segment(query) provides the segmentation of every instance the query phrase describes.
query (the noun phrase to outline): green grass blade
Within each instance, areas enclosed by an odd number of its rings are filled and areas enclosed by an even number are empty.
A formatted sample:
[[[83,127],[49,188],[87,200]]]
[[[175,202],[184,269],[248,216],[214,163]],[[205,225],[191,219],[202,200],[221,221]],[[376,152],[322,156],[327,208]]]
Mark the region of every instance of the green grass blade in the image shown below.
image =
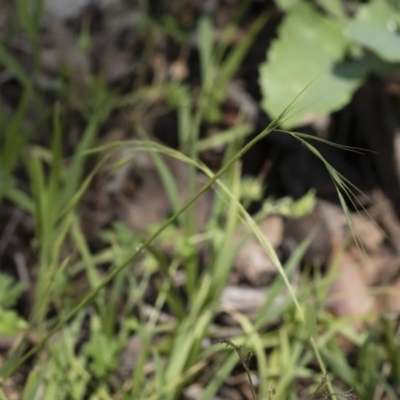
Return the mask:
[[[0,62],[8,68],[8,69],[24,87],[26,90],[31,91],[31,80],[15,58],[10,54],[2,44],[0,44]]]
[[[62,199],[62,205],[65,206],[77,192],[79,185],[79,183],[83,175],[84,169],[85,157],[82,155],[92,146],[99,129],[101,121],[106,118],[107,112],[105,115],[101,115],[99,111],[90,117],[88,124],[77,147],[73,157],[68,171],[68,175],[63,192]]]

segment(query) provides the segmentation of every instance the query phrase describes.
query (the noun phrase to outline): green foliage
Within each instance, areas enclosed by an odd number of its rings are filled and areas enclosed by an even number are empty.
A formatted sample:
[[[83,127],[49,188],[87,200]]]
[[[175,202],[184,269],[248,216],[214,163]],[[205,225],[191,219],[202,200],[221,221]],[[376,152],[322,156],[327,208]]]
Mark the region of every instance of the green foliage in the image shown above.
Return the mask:
[[[292,198],[286,197],[276,200],[267,199],[263,203],[263,213],[270,215],[276,214],[285,216],[290,217],[301,217],[306,215],[310,213],[314,208],[316,204],[315,190],[310,190],[309,192],[297,200],[293,200]]]
[[[399,5],[395,6],[387,0],[374,0],[369,3],[360,6],[354,19],[350,20],[348,23],[349,37],[356,42],[373,52],[384,60],[390,62],[400,62],[400,37],[398,33],[400,22],[400,12]]]
[[[360,5],[354,18],[345,17],[344,13],[339,17],[338,6],[328,8],[333,14],[323,14],[310,4],[300,2],[290,6],[283,22],[278,28],[278,38],[274,40],[268,52],[268,58],[260,67],[260,84],[264,98],[262,106],[275,119],[287,103],[287,98],[294,98],[307,86],[307,90],[302,94],[292,114],[281,123],[285,128],[302,125],[311,119],[338,110],[350,101],[353,93],[360,85],[367,74],[373,72],[383,74],[390,70],[392,65],[386,62],[399,62],[400,39],[396,34],[400,13],[385,0],[377,0],[365,5]],[[352,47],[361,45],[374,52],[376,56],[361,48],[358,52],[358,56],[348,60]]]
[[[19,333],[27,329],[28,325],[27,322],[22,319],[18,314],[18,313],[13,310],[7,310],[1,307],[0,308],[0,335],[11,338],[15,337]]]
[[[32,93],[30,88],[26,88],[16,111],[11,118],[0,105],[0,195],[0,206],[3,197],[11,197],[16,198],[16,193],[20,193],[20,198],[25,196],[16,189],[16,183],[12,176],[13,170],[22,154],[31,135],[31,129],[24,127],[24,120],[27,109],[32,97]],[[20,201],[20,204],[24,209],[27,202]],[[1,59],[2,50],[0,46],[0,61]],[[28,208],[30,208],[30,203]]]
[[[27,90],[31,89],[32,83],[27,73],[14,57],[10,53],[3,44],[0,43],[0,58],[1,64],[5,65],[8,69],[17,79],[25,88]]]
[[[329,366],[332,384],[352,386],[365,399],[371,399],[374,385],[381,385],[390,398],[395,398],[382,368],[389,364],[393,371],[391,379],[400,382],[400,369],[397,354],[398,339],[391,323],[383,320],[380,330],[359,336],[343,321],[328,315],[320,305],[327,294],[332,277],[296,280],[296,268],[314,237],[313,231],[283,265],[256,222],[270,214],[299,217],[309,213],[315,205],[315,193],[311,191],[300,199],[266,199],[258,215],[250,216],[245,209],[249,202],[262,199],[262,181],[241,178],[240,159],[250,148],[280,125],[298,122],[307,114],[323,114],[346,103],[369,70],[381,71],[388,66],[387,47],[380,52],[375,41],[364,43],[357,36],[361,29],[382,29],[389,5],[368,4],[359,7],[354,19],[349,21],[342,15],[339,1],[317,1],[327,15],[300,1],[280,0],[278,4],[289,11],[272,50],[270,60],[262,69],[268,94],[265,106],[276,119],[248,143],[243,145],[244,138],[253,130],[250,124],[241,123],[210,138],[200,139],[200,125],[205,121],[218,121],[221,116],[219,107],[226,95],[226,88],[249,47],[269,16],[264,14],[256,20],[238,46],[228,53],[228,41],[237,30],[233,22],[216,42],[211,18],[203,15],[198,24],[202,80],[201,87],[195,90],[179,82],[157,82],[126,95],[120,95],[109,89],[101,77],[91,79],[81,98],[65,82],[56,107],[47,113],[54,120],[50,148],[29,145],[31,129],[25,130],[24,119],[31,102],[38,100],[31,88],[31,78],[8,52],[0,46],[0,58],[25,90],[14,116],[0,115],[7,128],[1,136],[0,159],[0,194],[34,216],[36,233],[33,245],[39,266],[35,289],[34,314],[27,323],[10,309],[25,288],[0,275],[0,334],[15,337],[23,330],[38,334],[41,341],[34,347],[25,339],[11,354],[0,374],[5,379],[29,358],[35,356],[22,395],[23,400],[44,399],[177,399],[189,383],[200,378],[204,391],[198,396],[202,400],[212,399],[238,364],[239,345],[250,350],[256,359],[258,379],[258,397],[264,399],[298,399],[304,394],[296,392],[297,379],[310,383],[309,392],[315,395],[326,382],[321,377]],[[148,152],[156,168],[172,206],[172,215],[142,232],[133,232],[122,222],[116,222],[100,234],[102,250],[94,252],[81,226],[80,201],[95,175],[122,148],[129,154],[113,163],[112,169],[134,161],[138,153]],[[234,310],[225,310],[241,330],[231,341],[236,353],[208,340],[221,334],[214,318],[220,313],[219,300],[227,283],[239,246],[233,245],[237,231],[244,226],[249,231],[245,239],[255,236],[280,273],[272,282],[258,311],[251,318]],[[105,144],[101,148],[93,149],[99,129],[112,110],[128,107],[140,113],[160,102],[164,98],[168,107],[177,110],[179,123],[179,151],[150,141],[143,127],[135,126],[142,139]],[[68,160],[63,153],[63,140],[69,109],[76,99],[86,125],[73,155]],[[326,165],[340,194],[347,217],[352,221],[343,197],[352,195],[352,186],[328,164],[311,144],[311,140],[324,140],[293,132],[286,132],[299,140]],[[215,196],[210,218],[203,232],[196,232],[194,202],[207,190],[214,190]],[[19,19],[33,40],[37,39],[42,2],[37,0],[37,12],[29,12],[27,0],[18,0]],[[187,200],[178,197],[175,179],[164,158],[172,157],[188,165]],[[215,146],[225,146],[225,156],[219,171],[211,171],[199,158],[199,153]],[[31,187],[30,195],[20,191],[12,172],[24,154]],[[357,368],[351,366],[337,339],[339,333],[351,341],[359,351]],[[354,47],[364,45],[376,55],[364,54],[348,62],[342,61]],[[133,367],[127,378],[120,378],[121,357],[127,352]],[[106,154],[89,173],[85,173],[86,159]],[[209,179],[199,190],[195,183],[199,170]],[[299,99],[305,99],[306,109],[287,120],[299,105]],[[204,250],[205,268],[199,266],[199,249]],[[246,358],[244,364],[249,380],[254,375]],[[343,31],[354,22],[351,40]],[[174,37],[184,41],[188,32],[175,32]],[[138,351],[130,357],[129,346],[137,342]],[[177,29],[170,19],[166,31]],[[313,36],[311,26],[320,33]],[[82,282],[84,290],[77,289]]]
[[[295,116],[285,121],[284,125],[289,126],[299,125],[304,117],[308,114],[323,115],[334,109],[338,109],[349,101],[352,93],[360,83],[359,79],[348,80],[331,73],[332,66],[342,59],[345,53],[347,42],[343,31],[340,26],[317,12],[312,6],[303,4],[291,9],[279,29],[277,40],[272,44],[268,54],[268,61],[260,67],[260,84],[265,97],[263,104],[265,110],[276,117],[287,104],[287,99],[296,97],[312,80],[317,79],[300,98],[300,104],[296,103]]]
[[[91,360],[89,364],[89,368],[97,378],[102,379],[107,377],[107,374],[113,371],[117,368],[119,360],[120,345],[117,337],[113,337],[106,336],[103,332],[93,331],[90,340],[85,346],[84,352]]]
[[[4,274],[0,274],[0,307],[10,307],[14,305],[20,296],[27,288],[27,284],[23,282],[15,282],[13,278],[8,275]]]
[[[22,331],[28,328],[28,323],[18,315],[16,311],[8,309],[14,306],[21,295],[27,288],[26,284],[22,282],[15,282],[13,278],[8,275],[0,274],[0,335],[3,335],[7,337],[14,337]]]

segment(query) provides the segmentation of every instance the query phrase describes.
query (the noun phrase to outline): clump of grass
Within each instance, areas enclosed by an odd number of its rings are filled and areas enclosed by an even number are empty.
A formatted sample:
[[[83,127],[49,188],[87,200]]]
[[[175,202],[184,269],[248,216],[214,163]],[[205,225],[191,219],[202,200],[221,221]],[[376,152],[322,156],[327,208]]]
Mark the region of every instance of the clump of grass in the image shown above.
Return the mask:
[[[253,382],[251,373],[250,368],[250,360],[254,357],[254,352],[250,351],[244,354],[242,347],[233,343],[230,339],[222,339],[214,341],[216,343],[221,343],[225,345],[234,349],[238,356],[241,364],[245,370],[251,391],[253,400],[257,400],[256,388]],[[359,400],[359,398],[354,394],[352,390],[340,393],[332,393],[327,390],[326,386],[329,380],[327,374],[324,374],[321,378],[320,382],[316,389],[307,397],[307,400],[312,400],[331,399],[336,396],[344,398],[350,400]],[[268,396],[268,400],[273,400],[276,394],[276,389],[273,387],[271,387]]]
[[[304,312],[299,299],[289,281],[288,276],[274,250],[254,220],[239,202],[240,194],[240,175],[237,163],[245,152],[279,125],[279,118],[246,145],[233,151],[231,157],[216,174],[212,173],[205,165],[182,154],[182,153],[148,141],[137,141],[109,144],[105,148],[125,146],[129,143],[134,151],[146,151],[150,153],[161,153],[177,158],[203,170],[209,177],[209,181],[168,219],[164,222],[123,261],[115,267],[106,277],[91,279],[92,285],[90,293],[68,312],[64,313],[55,325],[38,344],[8,367],[7,376],[26,360],[45,346],[52,335],[66,327],[68,322],[85,309],[91,303],[95,301],[101,311],[103,302],[101,293],[103,289],[114,281],[142,253],[150,249],[154,240],[183,215],[203,193],[215,184],[220,188],[218,192],[225,206],[226,218],[223,240],[219,244],[215,253],[214,265],[199,276],[193,266],[187,269],[188,281],[198,283],[187,287],[188,304],[182,304],[180,300],[174,298],[174,304],[182,309],[180,321],[174,333],[168,357],[167,368],[160,375],[160,380],[175,383],[167,386],[160,385],[154,390],[157,395],[173,399],[179,392],[183,384],[190,377],[184,373],[194,367],[201,354],[201,341],[206,337],[208,328],[213,318],[218,301],[226,282],[232,264],[234,253],[230,250],[233,236],[239,222],[243,222],[257,238],[276,265],[287,288],[300,318],[306,329],[305,337],[310,341],[319,362],[322,372],[327,372],[321,356],[313,320],[317,319],[314,312],[310,307]],[[262,317],[254,324],[242,315],[237,315],[240,324],[251,341],[260,369],[261,397],[269,394],[266,377],[268,371],[264,356],[264,344],[257,330],[263,323]],[[96,277],[93,263],[86,247],[78,242],[83,240],[82,235],[75,234],[75,238],[88,268],[88,276]],[[135,390],[142,391],[145,376],[135,378]],[[208,398],[216,390],[216,381],[206,389],[203,399]],[[154,334],[154,325],[150,331],[144,326],[146,334],[149,353],[151,349],[149,340]],[[232,358],[224,373],[228,372],[235,364]],[[241,357],[249,374],[247,358]],[[270,305],[268,297],[263,308],[264,312]],[[333,178],[340,182],[340,177],[334,174]],[[328,392],[333,393],[332,387]]]
[[[34,95],[30,78],[4,48],[0,45],[0,60],[12,71],[24,89],[17,111],[7,122],[7,132],[2,140],[3,148],[0,152],[0,171],[11,183],[13,169],[23,154],[30,154],[27,164],[31,194],[22,193],[14,183],[0,192],[0,196],[22,208],[35,219],[39,270],[34,307],[35,315],[26,329],[41,333],[33,348],[28,338],[12,353],[0,374],[6,379],[27,360],[45,348],[44,357],[36,357],[23,391],[23,398],[36,398],[45,392],[45,400],[55,398],[83,400],[89,395],[109,400],[118,390],[123,398],[145,399],[175,399],[181,395],[183,388],[206,370],[210,355],[218,358],[217,373],[205,381],[200,400],[210,400],[237,364],[237,355],[246,372],[254,400],[257,396],[250,369],[250,358],[257,357],[259,379],[258,396],[262,399],[282,399],[290,393],[295,399],[301,395],[293,392],[292,387],[297,377],[305,377],[319,383],[308,399],[322,399],[340,396],[349,399],[358,398],[351,392],[335,394],[326,375],[327,365],[334,376],[359,393],[371,393],[356,381],[382,386],[395,400],[395,393],[379,368],[389,360],[400,380],[396,349],[399,340],[389,323],[384,324],[386,337],[379,346],[380,352],[372,352],[367,339],[357,339],[343,321],[332,320],[321,310],[305,305],[312,298],[314,289],[323,296],[330,282],[329,277],[307,287],[294,287],[290,278],[314,235],[308,235],[284,266],[256,223],[256,217],[249,216],[241,200],[245,186],[240,177],[240,159],[249,149],[279,126],[291,110],[292,102],[282,114],[251,141],[243,146],[243,137],[252,130],[250,124],[242,124],[210,139],[200,139],[200,123],[218,118],[219,106],[225,95],[224,90],[246,51],[268,16],[263,14],[251,27],[248,34],[231,53],[226,54],[228,38],[235,32],[232,26],[224,33],[225,42],[214,44],[211,19],[205,15],[199,23],[202,86],[195,97],[184,84],[171,82],[154,83],[132,94],[119,96],[101,87],[94,94],[93,104],[85,106],[86,127],[67,169],[62,149],[64,110],[62,104],[50,111],[53,122],[51,150],[29,146],[29,131],[17,142],[17,133],[21,131],[28,103]],[[132,154],[114,164],[114,168],[133,161],[138,151],[150,154],[169,197],[174,214],[141,236],[120,223],[103,233],[105,250],[93,254],[80,226],[79,203],[94,176],[109,159],[106,155],[88,175],[84,176],[86,156],[121,149],[131,150]],[[212,336],[211,326],[218,309],[218,301],[227,281],[236,254],[232,249],[233,237],[241,223],[258,239],[280,272],[280,278],[275,279],[254,319],[233,311],[231,315],[244,332],[234,339],[239,345],[228,339],[219,341],[234,349],[235,353],[221,355],[218,346],[203,347],[202,342]],[[137,126],[143,140],[113,142],[99,148],[93,148],[98,131],[112,110],[128,106],[146,109],[162,96],[177,108],[179,124],[179,151],[151,142],[141,126]],[[211,250],[210,263],[203,272],[198,266],[197,250],[192,241],[194,234],[194,202],[206,191],[211,189],[217,192],[211,218],[204,235]],[[308,141],[314,138],[298,133],[286,132],[299,140],[325,164],[333,179],[350,225],[351,220],[345,199],[355,188],[333,169]],[[185,203],[177,196],[174,178],[161,156],[176,158],[189,166],[189,198]],[[141,347],[134,369],[123,385],[116,374],[117,365],[130,340],[137,340]],[[199,153],[216,142],[227,146],[222,168],[215,173],[199,160]],[[334,336],[342,333],[360,347],[360,369],[351,368]],[[178,243],[181,251],[170,260],[158,251],[155,242],[169,235]],[[70,299],[65,293],[74,292],[73,282],[74,274],[85,273],[89,291],[82,297]],[[162,275],[149,317],[145,312],[144,295],[155,275]],[[200,190],[196,190],[195,179],[199,169],[209,178]],[[180,268],[186,277],[183,288],[176,288],[174,277]],[[38,31],[37,19],[23,22],[34,38]],[[266,333],[261,328],[278,319],[284,320],[277,329]],[[170,322],[161,321],[162,311],[167,306],[170,311]],[[316,372],[307,366],[317,357],[321,372]],[[279,304],[275,301],[286,288],[291,295]],[[63,253],[65,240],[69,242],[74,257]],[[57,313],[51,322],[45,316],[53,305]],[[377,353],[381,359],[370,367],[370,361]],[[105,263],[110,267],[106,274],[98,268]],[[87,336],[84,344],[78,339],[82,332]],[[251,352],[244,354],[241,346],[252,348]],[[377,343],[376,337],[371,333],[370,342]],[[271,355],[267,361],[265,355],[267,347]],[[145,370],[151,360],[151,374]]]

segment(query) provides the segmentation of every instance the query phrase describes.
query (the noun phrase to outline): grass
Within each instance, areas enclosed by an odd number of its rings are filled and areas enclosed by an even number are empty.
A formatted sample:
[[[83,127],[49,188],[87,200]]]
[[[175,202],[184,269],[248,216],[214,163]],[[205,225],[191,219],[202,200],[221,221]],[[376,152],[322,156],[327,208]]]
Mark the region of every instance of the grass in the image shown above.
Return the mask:
[[[311,399],[335,397],[334,392],[351,399],[348,387],[361,399],[374,399],[379,389],[389,399],[397,398],[394,387],[400,383],[400,367],[397,355],[398,335],[392,323],[385,318],[358,337],[345,321],[330,316],[321,305],[334,276],[330,275],[294,284],[292,277],[315,233],[311,232],[283,266],[257,224],[257,220],[280,207],[279,202],[269,202],[259,215],[250,216],[241,202],[247,187],[241,176],[240,159],[252,146],[275,129],[291,110],[291,99],[280,117],[246,145],[242,140],[251,127],[243,123],[207,141],[200,138],[200,123],[218,118],[219,105],[224,99],[224,87],[229,82],[246,51],[268,16],[262,15],[253,25],[240,45],[225,57],[226,42],[212,43],[213,25],[208,16],[198,23],[202,85],[196,92],[179,82],[155,82],[131,95],[118,94],[103,84],[92,90],[93,98],[83,99],[78,110],[86,124],[71,157],[63,153],[70,101],[67,94],[59,99],[55,107],[37,113],[51,128],[51,140],[39,145],[33,129],[44,122],[34,119],[31,129],[25,127],[29,111],[45,104],[39,89],[5,45],[0,45],[0,59],[21,85],[21,98],[14,114],[1,113],[6,129],[1,132],[1,207],[10,206],[22,209],[35,223],[33,246],[35,278],[32,312],[25,320],[12,309],[23,288],[7,281],[0,303],[0,329],[14,340],[1,371],[2,383],[0,398],[8,398],[7,393],[14,390],[24,399],[178,399],[191,383],[199,382],[202,389],[197,399],[212,400],[230,376],[240,373],[240,361],[245,372],[253,399]],[[148,153],[153,161],[172,206],[172,216],[144,232],[133,232],[121,221],[100,232],[101,250],[94,251],[82,228],[83,197],[97,175],[133,164],[139,152]],[[213,340],[223,328],[216,322],[221,294],[227,284],[237,249],[233,249],[234,236],[240,226],[245,226],[251,236],[256,237],[279,271],[255,317],[251,318],[235,310],[225,310],[241,329],[241,334],[221,340],[228,348]],[[161,96],[178,113],[180,148],[175,150],[151,141],[140,121],[135,126],[141,138],[97,145],[99,132],[110,115],[118,109],[145,112],[153,107]],[[19,1],[16,22],[26,29],[35,51],[35,68],[39,69],[38,14],[29,15],[27,2]],[[216,192],[210,219],[203,235],[196,233],[193,202],[209,189]],[[176,158],[188,166],[188,200],[184,203],[177,195],[176,183],[164,157]],[[352,186],[325,162],[306,136],[291,132],[324,162],[336,185],[351,225],[344,196],[351,195]],[[214,145],[226,144],[224,163],[216,173],[199,160],[199,152]],[[356,361],[350,362],[340,344],[341,336],[354,343]],[[200,266],[198,240],[208,252],[206,269]],[[195,181],[199,170],[209,179],[199,191]],[[163,244],[173,241],[173,254],[163,254]],[[225,40],[236,31],[232,24],[224,33]],[[15,173],[17,166],[26,172],[26,179]],[[121,148],[130,152],[122,158],[116,156]],[[176,277],[182,273],[184,282],[178,285]],[[219,76],[219,86],[212,86],[215,76]],[[149,291],[154,292],[152,302],[147,299]],[[75,289],[77,283],[84,284],[84,289]],[[93,82],[101,82],[101,77],[93,77]],[[249,349],[252,360],[242,349]]]

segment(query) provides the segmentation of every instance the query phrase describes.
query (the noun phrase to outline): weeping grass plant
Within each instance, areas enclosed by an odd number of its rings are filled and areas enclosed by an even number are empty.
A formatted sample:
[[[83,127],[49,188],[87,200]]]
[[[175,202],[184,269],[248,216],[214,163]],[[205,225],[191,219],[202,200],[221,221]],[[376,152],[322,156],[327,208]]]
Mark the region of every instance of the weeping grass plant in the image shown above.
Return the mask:
[[[174,399],[182,389],[184,383],[206,366],[201,357],[203,353],[202,343],[214,318],[220,296],[225,286],[233,261],[234,253],[232,249],[233,236],[240,224],[244,224],[247,228],[259,241],[276,266],[296,308],[298,317],[304,327],[303,338],[307,338],[317,358],[322,374],[326,374],[326,368],[320,353],[316,328],[316,315],[312,308],[302,306],[295,290],[290,283],[288,275],[272,247],[263,234],[257,224],[240,203],[240,175],[239,162],[241,157],[256,143],[278,127],[281,119],[285,117],[290,109],[290,105],[278,119],[273,122],[250,142],[237,150],[218,172],[214,173],[201,162],[178,151],[147,140],[139,140],[111,143],[90,152],[102,152],[129,146],[133,157],[118,161],[119,165],[132,160],[136,152],[149,152],[157,161],[157,153],[176,158],[200,170],[209,177],[209,181],[184,204],[149,237],[139,244],[131,254],[104,278],[95,278],[95,269],[88,252],[85,248],[84,239],[78,232],[75,224],[72,233],[82,253],[83,259],[88,268],[88,276],[91,283],[91,290],[77,305],[63,315],[36,346],[7,366],[8,376],[24,362],[44,347],[54,334],[66,328],[68,322],[81,313],[90,304],[95,301],[101,309],[103,290],[131,265],[141,253],[146,252],[157,238],[183,215],[204,192],[217,185],[217,194],[227,211],[225,224],[222,228],[224,233],[218,242],[218,248],[214,254],[213,264],[200,274],[193,267],[185,270],[188,282],[186,286],[187,304],[180,304],[186,313],[174,329],[169,347],[168,361],[159,379],[165,383],[156,388],[156,392],[149,398],[159,398]],[[244,331],[243,344],[253,347],[259,370],[259,398],[266,398],[269,392],[268,369],[265,357],[263,340],[258,332],[260,328],[267,320],[271,299],[268,295],[255,321],[251,321],[244,315],[235,315]],[[237,360],[233,357],[229,357],[220,372],[207,386],[201,398],[208,399],[213,396],[222,380],[234,366]],[[146,359],[152,352],[151,339],[154,334],[155,325],[147,323],[139,329],[138,333],[144,342],[142,357]],[[139,368],[134,371],[133,380],[132,395],[141,397],[141,393],[145,391],[143,371]],[[165,165],[156,163],[162,172],[162,176],[168,192],[172,196],[175,189],[168,187],[173,181]],[[335,185],[348,189],[347,194],[351,192],[342,177],[330,168]],[[307,246],[307,241],[295,256],[296,262]],[[293,136],[302,140],[306,139],[292,132]],[[168,294],[160,291],[160,296]],[[325,162],[320,154],[316,154]]]
[[[258,226],[256,216],[251,216],[240,201],[243,190],[239,160],[251,147],[276,129],[289,117],[296,99],[266,128],[245,145],[242,140],[252,127],[242,123],[214,138],[227,146],[222,166],[216,173],[199,160],[198,153],[212,143],[199,139],[200,122],[215,118],[226,86],[254,38],[269,16],[262,15],[250,29],[245,39],[226,57],[228,38],[234,34],[233,26],[228,27],[220,44],[213,45],[211,20],[204,16],[199,24],[202,85],[196,97],[182,83],[154,84],[124,96],[98,92],[87,116],[87,126],[68,168],[63,164],[61,110],[56,106],[53,115],[53,137],[51,151],[30,147],[27,165],[32,189],[30,197],[19,190],[16,185],[0,191],[0,195],[23,208],[35,218],[39,269],[32,317],[27,332],[34,331],[39,339],[32,345],[27,334],[13,351],[0,372],[4,382],[29,359],[34,359],[34,367],[29,373],[23,392],[23,399],[85,399],[88,393],[95,399],[112,399],[116,392],[124,399],[178,399],[187,386],[199,376],[206,376],[199,400],[212,400],[238,363],[238,354],[218,343],[207,343],[212,333],[222,291],[225,287],[235,258],[234,236],[240,226],[245,226],[250,236],[255,236],[278,270],[280,276],[273,281],[263,303],[253,319],[234,310],[228,311],[244,332],[228,342],[251,350],[257,363],[257,377],[252,386],[253,395],[261,399],[300,398],[293,390],[293,382],[299,377],[311,381],[309,393],[318,393],[321,376],[326,376],[328,365],[335,375],[359,393],[365,393],[334,337],[339,333],[355,341],[354,335],[344,322],[334,321],[321,309],[317,310],[308,303],[317,291],[323,298],[333,278],[329,276],[306,286],[294,287],[290,278],[316,232],[309,235],[284,265]],[[81,228],[78,211],[81,199],[96,173],[105,166],[117,168],[134,161],[137,153],[148,153],[157,169],[173,209],[172,215],[142,237],[120,224],[102,233],[107,248],[93,255]],[[141,139],[116,142],[93,148],[99,127],[113,110],[130,105],[139,109],[146,107],[161,95],[173,102],[178,113],[180,148],[175,150],[149,140],[143,128],[136,126]],[[202,271],[198,264],[195,224],[195,201],[210,189],[216,194],[204,239],[212,251],[209,263]],[[304,143],[326,166],[335,184],[350,227],[352,223],[346,200],[353,201],[354,187],[327,163],[311,143],[315,138],[295,132],[286,132]],[[127,385],[122,386],[115,373],[128,342],[132,337],[140,342],[140,350]],[[172,157],[188,165],[188,200],[184,202],[178,197],[175,180],[163,157]],[[155,272],[162,276],[150,315],[144,315],[145,303],[143,296]],[[73,274],[83,272],[88,282],[87,294],[82,298],[71,300],[65,294],[73,289]],[[0,55],[30,94],[30,80],[4,48],[0,46]],[[175,239],[183,249],[169,260],[157,249],[156,242],[166,237]],[[24,96],[10,126],[18,131],[27,106]],[[363,379],[382,383],[389,394],[394,395],[381,379],[377,368],[363,372]],[[84,178],[85,157],[99,155],[100,160],[90,173]],[[176,288],[174,278],[179,268],[184,270],[184,299]],[[2,170],[9,177],[21,150],[5,161]],[[61,253],[66,240],[79,256],[74,261]],[[112,155],[123,147],[130,155],[111,164]],[[199,170],[209,179],[200,189],[196,189],[195,180]],[[272,332],[263,332],[262,328],[279,318],[284,322]],[[165,305],[171,310],[172,322],[162,322],[161,317]],[[80,345],[79,334],[84,328],[89,332],[81,351],[75,351]],[[5,137],[6,148],[13,148],[15,137],[10,135]],[[275,300],[284,291],[290,294],[282,303]],[[99,271],[100,264],[110,264],[107,274]],[[48,321],[47,314],[52,306],[57,315]],[[315,358],[319,371],[307,367]],[[153,366],[151,375],[145,369],[150,359]],[[247,364],[246,373],[250,380],[254,377]],[[326,381],[330,395],[334,398],[332,385]],[[392,335],[388,341],[393,348],[396,338]],[[20,145],[26,150],[27,141]]]

